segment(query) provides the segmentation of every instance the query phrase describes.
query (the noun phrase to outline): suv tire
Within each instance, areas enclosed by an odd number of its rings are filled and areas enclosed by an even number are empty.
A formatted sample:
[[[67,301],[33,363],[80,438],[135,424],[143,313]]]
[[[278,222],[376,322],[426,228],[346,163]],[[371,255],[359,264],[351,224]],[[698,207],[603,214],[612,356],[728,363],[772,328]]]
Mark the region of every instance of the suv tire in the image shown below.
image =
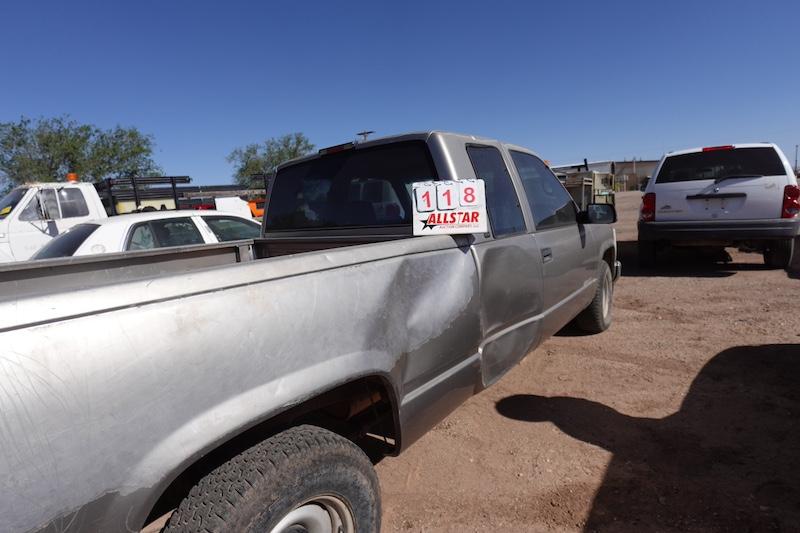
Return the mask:
[[[281,432],[234,457],[205,476],[190,492],[170,518],[164,532],[222,532],[321,531],[335,533],[372,533],[380,531],[380,490],[378,480],[371,462],[359,447],[339,435],[315,426],[301,425]]]
[[[786,269],[789,265],[792,259],[792,255],[794,247],[794,239],[781,240],[771,241],[767,243],[767,247],[763,253],[764,263],[769,267],[781,269]]]

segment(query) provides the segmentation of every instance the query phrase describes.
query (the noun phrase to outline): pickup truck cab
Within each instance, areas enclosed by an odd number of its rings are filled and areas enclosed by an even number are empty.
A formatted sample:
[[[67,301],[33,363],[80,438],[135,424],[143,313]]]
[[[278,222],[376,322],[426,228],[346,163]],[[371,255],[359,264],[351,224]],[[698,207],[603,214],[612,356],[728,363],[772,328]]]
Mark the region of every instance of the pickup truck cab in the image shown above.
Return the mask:
[[[0,440],[0,531],[131,531],[168,516],[165,531],[375,532],[380,530],[380,488],[371,462],[401,453],[472,395],[493,384],[547,338],[573,320],[589,332],[599,333],[611,325],[613,281],[619,274],[611,204],[592,206],[582,213],[543,161],[529,149],[479,137],[439,132],[422,132],[342,145],[281,165],[272,181],[260,240],[18,263],[0,267],[0,344],[8,371],[0,374],[0,395],[4,417]],[[414,182],[484,180],[489,231],[477,234],[413,236],[411,190]]]
[[[28,259],[55,236],[76,225],[94,219],[106,218],[106,211],[94,186],[87,183],[32,183],[14,189],[0,201],[0,262],[21,261]]]
[[[658,251],[668,246],[737,247],[744,250],[762,253],[766,264],[783,269],[790,263],[795,241],[800,232],[800,188],[788,160],[777,145],[770,143],[750,143],[690,149],[667,153],[662,159],[645,190],[638,227],[639,261],[644,266],[653,266]]]

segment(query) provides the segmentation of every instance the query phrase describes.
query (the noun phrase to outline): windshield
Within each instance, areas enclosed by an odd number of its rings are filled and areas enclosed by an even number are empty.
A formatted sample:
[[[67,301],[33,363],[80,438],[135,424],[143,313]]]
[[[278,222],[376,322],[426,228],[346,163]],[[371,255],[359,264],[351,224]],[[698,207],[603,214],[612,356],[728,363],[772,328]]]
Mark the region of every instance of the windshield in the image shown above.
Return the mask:
[[[351,149],[327,155],[281,169],[276,176],[266,220],[266,230],[280,230],[337,227],[411,225],[410,187],[412,182],[435,179],[437,175],[426,144],[422,141],[408,141],[361,149]]]
[[[6,218],[13,210],[16,205],[21,201],[28,189],[24,188],[15,188],[0,200],[0,220]]]
[[[665,159],[656,179],[656,183],[666,183],[697,180],[719,180],[734,177],[743,177],[785,175],[787,170],[773,147],[758,147],[752,148],[724,149],[670,156]]]
[[[89,236],[100,226],[96,224],[78,224],[69,230],[54,238],[36,253],[31,258],[35,260],[64,257],[68,257],[72,256]]]

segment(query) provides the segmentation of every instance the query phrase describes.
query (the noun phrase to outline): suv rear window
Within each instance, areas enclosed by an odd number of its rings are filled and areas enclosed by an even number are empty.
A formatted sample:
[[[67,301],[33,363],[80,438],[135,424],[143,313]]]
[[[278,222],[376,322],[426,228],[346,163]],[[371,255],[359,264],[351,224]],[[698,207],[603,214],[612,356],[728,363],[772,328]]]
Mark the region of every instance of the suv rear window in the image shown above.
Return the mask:
[[[780,158],[773,147],[755,147],[750,148],[724,149],[670,156],[666,158],[656,178],[656,183],[666,183],[697,180],[715,180],[732,177],[740,177],[786,175],[786,170]]]
[[[349,149],[283,168],[277,173],[266,215],[266,230],[281,230],[343,227],[411,225],[410,187],[412,182],[436,179],[437,174],[425,141],[408,141],[361,149]]]

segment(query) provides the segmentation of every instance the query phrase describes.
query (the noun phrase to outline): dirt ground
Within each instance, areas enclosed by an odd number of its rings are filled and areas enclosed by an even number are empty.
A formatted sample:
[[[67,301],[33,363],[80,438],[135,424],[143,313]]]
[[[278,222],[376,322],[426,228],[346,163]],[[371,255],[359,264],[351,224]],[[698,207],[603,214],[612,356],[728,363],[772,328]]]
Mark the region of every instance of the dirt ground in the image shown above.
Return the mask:
[[[616,225],[624,271],[615,291],[614,323],[609,331],[597,336],[562,334],[546,342],[494,386],[470,400],[398,458],[389,458],[377,465],[383,492],[383,531],[690,532],[800,532],[800,280],[782,271],[765,269],[760,255],[731,252],[732,262],[725,265],[693,254],[675,255],[668,264],[649,273],[636,268],[636,220],[640,193],[623,193],[616,198],[621,221]]]

